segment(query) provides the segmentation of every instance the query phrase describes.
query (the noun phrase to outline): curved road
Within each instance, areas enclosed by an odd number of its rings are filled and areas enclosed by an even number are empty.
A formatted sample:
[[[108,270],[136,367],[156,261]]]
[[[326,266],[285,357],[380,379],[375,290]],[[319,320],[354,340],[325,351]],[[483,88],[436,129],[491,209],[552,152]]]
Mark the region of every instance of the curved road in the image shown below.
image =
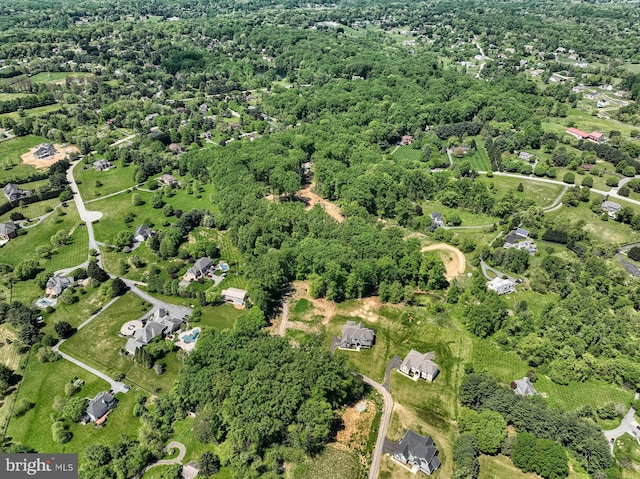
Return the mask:
[[[630,409],[621,421],[620,426],[611,430],[605,430],[603,432],[609,443],[611,451],[613,452],[614,443],[616,439],[627,433],[631,434],[637,440],[638,436],[640,433],[636,428],[635,415],[635,410],[632,406]]]
[[[186,449],[185,445],[181,443],[176,441],[171,441],[164,449],[164,451],[167,452],[172,449],[177,448],[179,451],[179,455],[172,459],[160,460],[147,467],[150,468],[155,466],[166,465],[170,465],[178,463],[181,463],[184,458],[186,454]]]
[[[368,477],[370,479],[377,479],[379,473],[383,452],[386,435],[390,420],[393,406],[393,400],[389,391],[380,384],[365,376],[362,376],[364,382],[372,387],[383,397],[384,403],[379,429],[378,436],[373,453],[370,471]]]

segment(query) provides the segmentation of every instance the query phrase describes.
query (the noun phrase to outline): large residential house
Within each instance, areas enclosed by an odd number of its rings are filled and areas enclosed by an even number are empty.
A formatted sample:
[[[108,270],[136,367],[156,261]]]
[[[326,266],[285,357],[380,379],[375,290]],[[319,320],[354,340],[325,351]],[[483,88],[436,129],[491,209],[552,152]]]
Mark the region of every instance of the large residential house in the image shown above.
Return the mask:
[[[3,192],[8,201],[13,202],[29,196],[31,192],[21,190],[19,186],[12,183],[7,183],[3,188]]]
[[[100,424],[106,420],[106,417],[111,410],[118,404],[114,396],[106,392],[100,392],[90,401],[86,409],[86,413],[89,417],[91,421]]]
[[[134,233],[133,238],[134,236],[134,241],[140,242],[144,242],[145,241],[152,236],[152,230],[146,225],[142,224],[137,227]]]
[[[444,227],[445,224],[441,213],[437,212],[434,212],[430,214],[431,222],[431,226],[434,230],[435,229],[439,227]]]
[[[7,222],[5,223],[0,223],[0,241],[7,242],[11,239],[17,237],[17,229],[16,225],[12,222]]]
[[[511,387],[517,395],[524,396],[532,396],[538,394],[528,377],[523,377],[525,378],[519,380],[515,380],[511,383]]]
[[[504,279],[496,277],[492,280],[488,282],[487,286],[489,290],[495,291],[499,295],[507,294],[509,293],[516,292],[514,282],[508,279]]]
[[[47,159],[57,154],[57,152],[55,148],[52,144],[48,143],[43,143],[37,147],[33,154],[34,158],[42,160]]]
[[[411,377],[415,380],[420,378],[430,382],[438,375],[439,371],[438,365],[431,360],[435,357],[435,352],[421,353],[412,349],[407,355],[399,368],[400,372]]]
[[[398,444],[392,458],[403,465],[410,468],[414,473],[421,471],[428,475],[430,475],[440,467],[441,463],[438,456],[438,450],[431,436],[422,436],[409,429],[405,434]]]
[[[602,211],[607,213],[610,218],[615,219],[615,217],[618,211],[622,208],[620,204],[616,202],[606,200],[602,202],[601,207]]]
[[[236,288],[231,287],[221,292],[222,299],[226,302],[231,303],[235,305],[242,306],[244,305],[245,299],[247,292],[248,291]]]
[[[183,280],[188,281],[195,281],[200,279],[204,277],[211,271],[215,268],[213,263],[211,259],[207,257],[202,257],[195,262],[193,266],[189,268],[183,277]]]
[[[169,174],[163,174],[160,178],[160,182],[168,186],[175,187],[179,186],[179,181],[173,176]]]
[[[145,325],[140,329],[135,330],[134,335],[127,340],[125,348],[130,354],[135,354],[136,350],[150,343],[155,337],[162,335],[167,335],[179,329],[182,320],[171,316],[169,312],[163,308],[159,308],[152,317],[148,319]]]
[[[98,160],[93,163],[93,167],[95,171],[102,171],[106,170],[112,166],[112,164],[107,160],[101,159],[103,160]]]
[[[47,281],[45,289],[45,295],[49,297],[57,297],[61,295],[63,291],[73,284],[73,278],[64,277],[62,276],[54,275]]]
[[[360,350],[362,348],[371,348],[374,342],[375,336],[375,330],[364,327],[361,322],[357,323],[354,321],[347,321],[343,328],[341,340],[339,346],[342,349]]]
[[[512,248],[526,250],[531,255],[535,254],[537,250],[537,246],[532,240],[528,238],[529,232],[521,228],[517,228],[505,237],[505,243],[503,244],[503,248],[508,249]]]

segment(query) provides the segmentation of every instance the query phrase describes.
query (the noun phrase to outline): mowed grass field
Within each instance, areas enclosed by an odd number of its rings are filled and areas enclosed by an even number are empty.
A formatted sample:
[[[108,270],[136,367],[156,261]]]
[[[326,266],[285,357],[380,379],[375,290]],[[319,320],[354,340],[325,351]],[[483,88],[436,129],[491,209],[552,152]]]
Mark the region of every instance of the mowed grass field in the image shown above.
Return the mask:
[[[622,479],[640,479],[640,470],[638,469],[640,466],[640,446],[635,438],[628,434],[626,434],[617,439],[614,445],[614,456],[618,462],[622,467]]]
[[[425,215],[428,215],[433,212],[437,212],[441,213],[446,221],[448,215],[454,213],[458,215],[462,221],[461,226],[479,226],[490,225],[500,222],[499,218],[487,214],[470,212],[459,209],[447,207],[438,201],[426,201],[421,204]]]
[[[0,185],[9,180],[15,178],[26,177],[30,171],[37,170],[32,166],[22,165],[21,155],[28,152],[33,147],[44,142],[48,141],[46,138],[34,135],[27,135],[22,137],[18,137],[13,139],[0,142]],[[4,196],[1,201],[4,201]]]
[[[57,83],[66,80],[66,78],[76,78],[93,76],[94,75],[81,72],[41,72],[29,78],[34,83],[46,83],[53,82]]]
[[[73,434],[72,440],[65,444],[57,444],[52,439],[50,417],[55,396],[65,397],[64,390],[65,385],[74,378],[81,378],[85,384],[78,394],[82,397],[93,398],[98,392],[110,390],[108,383],[67,361],[62,359],[52,363],[40,363],[33,352],[30,358],[18,394],[17,405],[24,401],[33,404],[33,407],[20,417],[14,417],[10,420],[6,437],[37,450],[52,453],[81,453],[91,444],[114,444],[124,435],[137,437],[138,420],[132,413],[137,393],[133,388],[129,393],[116,395],[119,405],[112,411],[104,428],[96,430],[92,425],[70,424],[70,430]]]
[[[2,254],[3,262],[14,265],[26,259],[32,259],[40,262],[41,267],[52,271],[77,265],[87,260],[88,252],[88,234],[86,225],[81,224],[75,205],[72,203],[49,216],[38,225],[26,230],[26,234],[20,235],[2,247]],[[46,259],[39,256],[37,250],[39,246],[52,247],[51,239],[57,232],[62,230],[71,234],[70,243],[56,248],[55,254],[50,258]],[[58,216],[58,212],[65,212],[64,216]]]
[[[459,164],[464,161],[468,161],[472,169],[476,171],[486,171],[491,170],[491,166],[489,160],[488,155],[484,146],[484,141],[478,138],[476,140],[477,147],[476,151],[472,154],[465,154],[465,156],[461,158],[457,158],[452,155],[452,157],[454,164]]]
[[[94,171],[92,164],[86,165],[82,163],[77,165],[74,169],[74,176],[78,184],[80,194],[84,201],[87,201],[117,192],[134,186],[134,165],[128,165],[123,166],[121,161],[115,161],[114,166],[105,171]]]
[[[138,386],[150,392],[155,392],[159,390],[167,391],[173,384],[182,363],[176,358],[175,353],[168,354],[162,361],[166,364],[166,371],[163,375],[159,376],[151,369],[144,368],[127,357],[120,355],[120,350],[126,345],[126,338],[118,336],[122,325],[128,321],[140,318],[151,309],[150,305],[132,293],[128,293],[103,312],[85,327],[76,333],[61,346],[61,350],[103,372],[112,377],[122,374],[126,375],[125,381],[129,381]]]
[[[35,116],[53,112],[58,110],[62,108],[62,104],[53,104],[50,105],[28,109],[24,110],[26,116]],[[7,117],[16,120],[20,118],[18,111],[9,113],[0,114],[0,117]]]
[[[529,180],[525,177],[521,179],[512,177],[496,176],[490,178],[486,176],[479,176],[476,181],[487,184],[491,191],[495,193],[495,198],[500,198],[510,191],[519,199],[530,199],[534,201],[537,206],[542,207],[549,206],[560,195],[563,190],[563,186],[559,185]],[[517,186],[522,183],[524,190],[523,192],[517,192]]]
[[[3,364],[11,369],[15,371],[17,369],[20,359],[19,344],[15,343],[17,336],[13,328],[6,324],[0,324],[0,364]]]
[[[0,216],[0,222],[9,221],[11,213],[16,212],[20,213],[27,219],[32,220],[42,216],[58,206],[60,202],[58,198],[52,198],[54,199],[45,200],[25,205],[24,207],[18,206],[5,214]]]
[[[403,145],[399,146],[393,154],[393,157],[399,160],[403,160],[418,161],[425,160],[424,156],[420,148],[416,149],[409,145]]]
[[[598,131],[604,133],[608,136],[609,132],[613,130],[620,131],[623,136],[629,138],[630,132],[638,127],[612,119],[608,119],[596,116],[592,116],[589,112],[574,108],[569,108],[567,114],[567,118],[549,118],[542,122],[542,127],[544,131],[550,131],[559,134],[565,134],[567,127],[567,123],[571,121],[575,123],[575,127],[588,133],[592,131]]]

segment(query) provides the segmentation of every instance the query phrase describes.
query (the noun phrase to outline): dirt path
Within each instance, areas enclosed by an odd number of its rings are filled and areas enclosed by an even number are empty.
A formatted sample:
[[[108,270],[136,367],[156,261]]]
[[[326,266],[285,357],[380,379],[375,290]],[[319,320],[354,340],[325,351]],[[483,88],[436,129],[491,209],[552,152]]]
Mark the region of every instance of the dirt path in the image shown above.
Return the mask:
[[[457,276],[464,274],[466,267],[466,258],[460,250],[450,245],[442,243],[430,245],[422,248],[421,252],[432,251],[442,251],[452,253],[447,259],[442,258],[446,268],[446,278],[450,280]]]
[[[310,210],[315,204],[319,204],[328,214],[339,222],[343,222],[345,218],[340,213],[337,205],[319,196],[311,191],[312,186],[310,185],[298,192],[297,196],[301,198],[306,204],[305,210]]]

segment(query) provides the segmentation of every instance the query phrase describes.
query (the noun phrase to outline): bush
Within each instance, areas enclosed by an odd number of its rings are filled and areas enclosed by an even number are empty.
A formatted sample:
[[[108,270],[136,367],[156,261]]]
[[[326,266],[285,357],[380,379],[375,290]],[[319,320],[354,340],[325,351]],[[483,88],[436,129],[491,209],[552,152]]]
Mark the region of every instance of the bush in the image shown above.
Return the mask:
[[[582,179],[582,186],[585,187],[592,188],[593,186],[593,177],[589,176],[587,176]]]
[[[613,176],[609,176],[606,180],[606,185],[612,187],[617,187],[618,185],[619,180],[617,177]]]
[[[59,444],[63,444],[71,440],[73,434],[70,432],[62,421],[57,421],[52,424],[51,429],[54,442]]]
[[[573,184],[575,183],[575,174],[571,172],[567,172],[563,177],[563,181],[564,183]]]
[[[634,246],[629,250],[628,255],[629,258],[636,261],[640,261],[640,247],[638,246]]]
[[[619,188],[618,193],[618,194],[622,196],[627,197],[629,196],[630,192],[629,188],[625,185]]]

